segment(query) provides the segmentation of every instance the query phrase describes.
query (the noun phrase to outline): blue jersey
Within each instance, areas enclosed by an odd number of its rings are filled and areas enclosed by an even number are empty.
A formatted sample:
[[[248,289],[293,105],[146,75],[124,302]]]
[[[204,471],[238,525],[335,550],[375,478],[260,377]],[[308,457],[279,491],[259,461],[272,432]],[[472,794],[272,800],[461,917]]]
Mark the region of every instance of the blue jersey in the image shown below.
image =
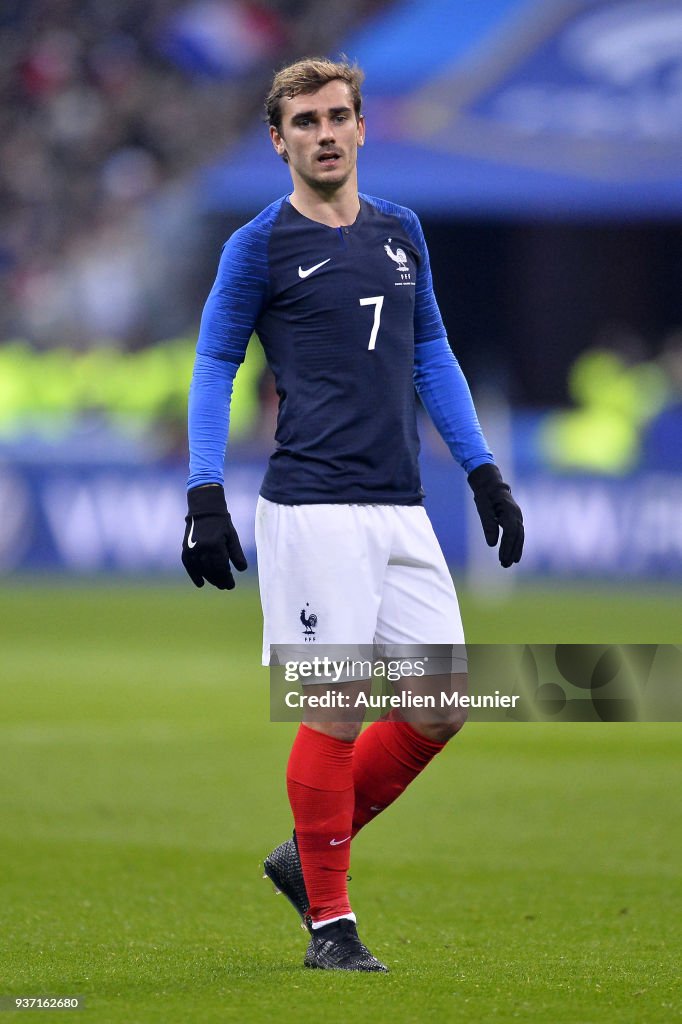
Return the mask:
[[[203,313],[190,401],[190,487],[222,480],[232,379],[255,330],[274,374],[279,401],[276,443],[261,489],[262,496],[277,503],[371,503],[418,504],[423,498],[418,463],[415,386],[456,457],[468,471],[492,458],[480,430],[466,382],[451,351],[433,292],[428,254],[419,222],[412,210],[362,195],[358,217],[350,227],[332,228],[301,215],[286,198],[277,201],[232,236],[223,249],[217,277]]]

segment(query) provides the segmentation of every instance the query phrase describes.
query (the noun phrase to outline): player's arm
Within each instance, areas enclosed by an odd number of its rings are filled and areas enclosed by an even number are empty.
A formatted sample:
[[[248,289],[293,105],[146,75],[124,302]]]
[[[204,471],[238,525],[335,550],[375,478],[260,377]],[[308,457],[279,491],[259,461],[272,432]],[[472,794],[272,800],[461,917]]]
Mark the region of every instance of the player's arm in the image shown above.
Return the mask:
[[[223,483],[224,462],[229,431],[230,402],[236,373],[244,359],[249,339],[263,303],[267,284],[262,271],[262,261],[250,256],[248,241],[242,228],[224,246],[215,282],[203,310],[189,399],[188,422],[190,469],[188,484],[188,511],[182,549],[182,562],[195,585],[202,588],[205,580],[220,589],[234,589],[233,567],[242,572],[248,566],[227,508]]]
[[[502,530],[499,555],[502,566],[508,567],[520,560],[525,539],[522,514],[494,461],[481,429],[467,382],[456,358],[450,348],[442,319],[434,295],[427,247],[418,221],[415,216],[410,226],[421,256],[415,296],[415,356],[414,377],[415,387],[426,409],[453,456],[465,470],[481,520],[486,541],[491,546],[495,546]]]

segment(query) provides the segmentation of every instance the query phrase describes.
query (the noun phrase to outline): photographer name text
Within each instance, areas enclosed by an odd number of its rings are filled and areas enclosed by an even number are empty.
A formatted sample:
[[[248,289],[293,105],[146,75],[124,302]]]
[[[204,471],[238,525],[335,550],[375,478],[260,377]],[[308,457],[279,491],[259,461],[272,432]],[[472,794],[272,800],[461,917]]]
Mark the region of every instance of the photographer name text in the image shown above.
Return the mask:
[[[415,693],[407,689],[398,694],[374,694],[362,692],[353,696],[338,690],[328,690],[321,694],[311,694],[295,690],[285,693],[286,706],[293,709],[310,708],[349,709],[375,709],[448,708],[515,708],[521,696],[502,694],[498,691],[493,694],[466,694],[441,692],[439,695]]]

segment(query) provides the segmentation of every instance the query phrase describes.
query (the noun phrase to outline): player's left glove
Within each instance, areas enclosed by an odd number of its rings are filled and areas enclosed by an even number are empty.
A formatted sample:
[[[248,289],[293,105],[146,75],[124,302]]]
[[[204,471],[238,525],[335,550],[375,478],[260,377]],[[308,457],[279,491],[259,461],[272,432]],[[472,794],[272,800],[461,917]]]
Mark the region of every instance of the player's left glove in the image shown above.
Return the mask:
[[[203,587],[205,580],[221,590],[232,590],[235,586],[231,565],[240,572],[248,568],[237,533],[227,509],[223,487],[218,485],[195,487],[188,492],[188,513],[182,547],[182,563],[196,587]]]
[[[499,551],[499,559],[502,566],[506,568],[520,561],[524,542],[524,528],[521,510],[512,497],[510,487],[504,482],[497,465],[487,463],[479,466],[468,475],[468,481],[474,494],[474,499],[482,524],[485,538],[489,546],[494,547],[497,543],[501,527],[502,533]]]

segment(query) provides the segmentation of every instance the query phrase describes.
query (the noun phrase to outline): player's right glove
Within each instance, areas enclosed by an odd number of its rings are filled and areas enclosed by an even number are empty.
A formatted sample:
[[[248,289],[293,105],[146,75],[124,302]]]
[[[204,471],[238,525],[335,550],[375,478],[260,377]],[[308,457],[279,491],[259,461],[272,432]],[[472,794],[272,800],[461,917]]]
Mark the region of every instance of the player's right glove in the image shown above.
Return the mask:
[[[474,494],[474,499],[482,524],[485,538],[489,546],[494,547],[497,543],[501,527],[502,533],[499,551],[499,559],[502,566],[506,568],[520,561],[524,542],[524,530],[522,512],[512,497],[510,487],[504,482],[497,465],[487,463],[479,466],[468,475],[468,481]]]
[[[223,487],[218,484],[193,488],[188,493],[188,512],[182,548],[182,563],[196,587],[203,587],[205,580],[219,589],[234,590],[235,582],[231,569],[231,564],[240,572],[248,568],[237,533],[227,509]]]

